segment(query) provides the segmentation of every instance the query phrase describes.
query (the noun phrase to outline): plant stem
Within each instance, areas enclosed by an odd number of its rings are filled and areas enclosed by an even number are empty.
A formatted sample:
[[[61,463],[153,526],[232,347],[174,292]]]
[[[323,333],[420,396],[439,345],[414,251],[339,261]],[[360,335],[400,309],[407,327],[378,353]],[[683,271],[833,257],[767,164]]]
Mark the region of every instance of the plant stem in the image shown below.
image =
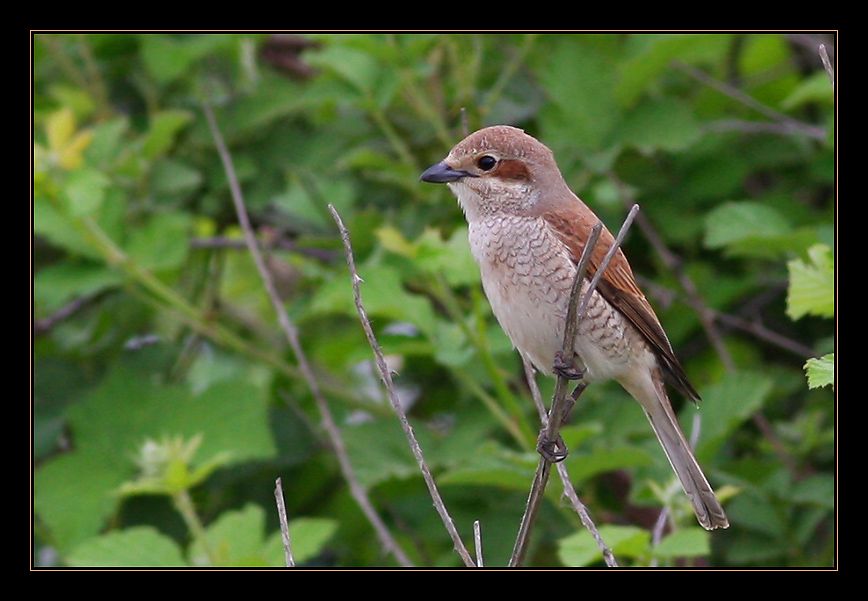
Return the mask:
[[[189,494],[188,490],[185,489],[171,496],[175,507],[181,515],[191,535],[194,542],[200,545],[211,566],[217,566],[217,558],[209,543],[205,529],[195,509],[192,499]]]

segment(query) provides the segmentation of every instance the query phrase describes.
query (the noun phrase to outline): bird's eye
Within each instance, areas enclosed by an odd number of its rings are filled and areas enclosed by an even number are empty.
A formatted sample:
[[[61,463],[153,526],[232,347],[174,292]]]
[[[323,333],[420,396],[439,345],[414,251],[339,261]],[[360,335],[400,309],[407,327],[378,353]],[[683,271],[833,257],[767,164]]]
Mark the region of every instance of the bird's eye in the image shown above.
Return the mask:
[[[484,171],[488,171],[492,169],[496,165],[497,161],[495,158],[489,155],[484,155],[477,160],[477,166]]]

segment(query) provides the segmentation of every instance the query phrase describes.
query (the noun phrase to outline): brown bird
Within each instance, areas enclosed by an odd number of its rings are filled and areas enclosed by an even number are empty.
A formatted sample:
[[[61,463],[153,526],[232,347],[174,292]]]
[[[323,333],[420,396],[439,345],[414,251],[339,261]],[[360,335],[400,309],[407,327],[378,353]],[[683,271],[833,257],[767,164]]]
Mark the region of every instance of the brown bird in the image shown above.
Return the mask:
[[[569,298],[577,262],[598,216],[568,188],[549,148],[517,127],[495,126],[476,131],[457,144],[444,159],[421,174],[422,181],[446,184],[456,196],[468,222],[471,251],[480,268],[483,287],[496,318],[520,353],[545,374],[552,374],[556,354],[561,348]],[[705,529],[728,528],[727,516],[697,462],[681,430],[664,387],[664,373],[670,376],[675,387],[692,401],[700,397],[687,378],[654,311],[637,284],[626,258],[619,248],[591,297],[585,318],[579,323],[575,343],[576,353],[585,367],[584,382],[614,379],[640,403],[693,507],[699,522]],[[590,260],[583,291],[615,238],[604,227]]]

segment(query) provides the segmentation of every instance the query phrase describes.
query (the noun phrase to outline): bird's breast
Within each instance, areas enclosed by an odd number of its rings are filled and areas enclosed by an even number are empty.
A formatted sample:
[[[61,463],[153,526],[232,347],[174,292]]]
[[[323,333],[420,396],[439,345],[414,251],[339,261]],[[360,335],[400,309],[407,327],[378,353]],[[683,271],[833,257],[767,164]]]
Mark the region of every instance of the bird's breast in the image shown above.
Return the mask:
[[[563,331],[575,269],[568,250],[542,219],[522,216],[489,216],[469,224],[469,235],[472,254],[480,266],[483,287],[496,318],[517,349],[545,373],[551,373],[555,353],[562,347]],[[580,325],[576,341],[576,350],[588,369],[588,379],[606,379],[617,377],[626,368],[631,356],[631,344],[638,335],[622,315],[596,292],[592,296],[586,317]]]

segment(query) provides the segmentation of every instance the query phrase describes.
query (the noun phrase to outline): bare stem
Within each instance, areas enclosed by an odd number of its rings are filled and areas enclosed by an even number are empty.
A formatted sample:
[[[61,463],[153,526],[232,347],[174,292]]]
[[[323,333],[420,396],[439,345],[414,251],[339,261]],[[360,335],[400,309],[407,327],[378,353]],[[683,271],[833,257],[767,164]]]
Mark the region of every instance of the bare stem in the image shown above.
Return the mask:
[[[634,205],[631,209],[612,245],[583,293],[581,291],[591,254],[597,243],[602,227],[602,223],[597,223],[592,230],[578,263],[571,291],[564,331],[562,354],[566,361],[581,361],[575,355],[574,346],[578,324],[585,312],[601,276],[606,269],[623,240],[639,209],[638,205]],[[509,565],[515,567],[520,566],[524,559],[532,530],[550,474],[551,462],[541,454],[512,554]],[[559,374],[556,384],[548,419],[541,433],[541,440],[552,441],[557,440],[560,429],[571,406],[566,402],[567,386],[568,380]],[[584,389],[584,385],[580,383],[573,395],[573,401]]]
[[[297,330],[284,309],[269,271],[259,249],[257,240],[252,228],[231,157],[210,107],[207,103],[203,103],[203,111],[225,170],[237,216],[246,242],[282,329],[298,362],[298,367],[309,388],[317,406],[325,429],[337,458],[344,478],[349,486],[351,494],[374,529],[382,545],[404,567],[413,565],[392,535],[373,506],[366,489],[360,483],[350,461],[343,439],[300,342]]]
[[[590,532],[602,554],[607,567],[618,567],[618,564],[611,550],[602,538],[584,503],[580,500],[567,471],[565,463],[561,462],[556,467],[563,486],[563,493],[570,502],[573,509],[578,515],[585,528]],[[525,373],[534,403],[540,415],[541,422],[545,428],[548,422],[548,418],[538,385],[536,381],[534,369],[530,361],[522,356]]]
[[[285,557],[285,563],[286,567],[295,567],[295,562],[292,553],[290,537],[287,517],[282,486],[282,479],[278,477],[275,483],[275,489],[274,493],[278,512]]]
[[[833,88],[834,90],[835,84],[835,72],[830,60],[825,44],[820,43],[818,47],[818,51],[821,58],[822,63],[828,75]]]
[[[676,61],[675,66],[680,70],[697,81],[714,89],[732,99],[746,106],[779,124],[787,126],[791,132],[820,140],[826,140],[826,133],[824,128],[799,121],[784,114],[755,99],[741,90],[725,82],[715,79],[700,69],[680,61]]]
[[[484,567],[483,553],[481,535],[481,528],[480,521],[476,520],[473,524],[474,538],[474,543],[476,555],[476,567]]]
[[[329,210],[340,232],[345,251],[347,263],[351,276],[355,305],[366,337],[375,357],[377,367],[393,408],[398,417],[412,452],[418,464],[437,511],[454,544],[455,549],[467,567],[474,567],[475,565],[459,534],[440,494],[412,427],[407,417],[394,386],[391,374],[373,330],[362,301],[360,286],[362,280],[356,268],[349,233],[336,209],[330,204]]]

